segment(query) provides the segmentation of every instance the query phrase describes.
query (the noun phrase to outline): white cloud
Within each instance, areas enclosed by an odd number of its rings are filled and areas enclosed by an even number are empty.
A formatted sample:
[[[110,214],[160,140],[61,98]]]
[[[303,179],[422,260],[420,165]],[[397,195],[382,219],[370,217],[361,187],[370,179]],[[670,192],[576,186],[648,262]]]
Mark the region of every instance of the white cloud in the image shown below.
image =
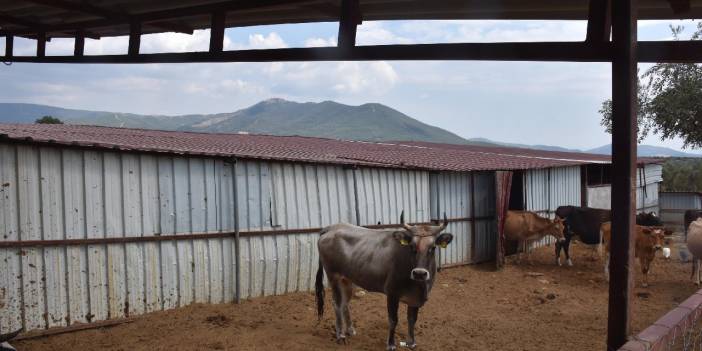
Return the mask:
[[[249,35],[248,40],[248,45],[244,47],[240,47],[236,49],[265,49],[280,48],[284,48],[288,47],[287,43],[275,32],[272,32],[267,35],[261,34],[253,34]]]
[[[304,46],[307,47],[323,47],[336,46],[337,44],[337,39],[334,37],[329,37],[328,39],[320,38],[309,38],[305,40]]]

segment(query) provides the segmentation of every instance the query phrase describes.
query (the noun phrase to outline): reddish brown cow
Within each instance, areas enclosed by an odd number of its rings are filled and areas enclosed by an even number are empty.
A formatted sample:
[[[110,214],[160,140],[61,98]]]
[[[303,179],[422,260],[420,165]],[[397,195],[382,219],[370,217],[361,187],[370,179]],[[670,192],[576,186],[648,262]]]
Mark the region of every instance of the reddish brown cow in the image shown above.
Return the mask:
[[[650,266],[655,257],[656,251],[661,250],[664,240],[664,229],[655,227],[647,227],[636,225],[635,255],[639,260],[643,277],[643,287],[648,287],[648,277],[647,275],[650,270]],[[606,253],[605,268],[605,277],[609,282],[609,271],[611,230],[611,222],[606,222],[601,225],[600,230],[604,243]]]
[[[552,220],[539,216],[533,212],[523,211],[508,211],[504,227],[504,234],[506,239],[518,241],[521,248],[521,252],[527,252],[528,241],[539,240],[548,235],[554,236],[559,242],[564,240],[563,232],[564,228],[563,220],[559,218]]]

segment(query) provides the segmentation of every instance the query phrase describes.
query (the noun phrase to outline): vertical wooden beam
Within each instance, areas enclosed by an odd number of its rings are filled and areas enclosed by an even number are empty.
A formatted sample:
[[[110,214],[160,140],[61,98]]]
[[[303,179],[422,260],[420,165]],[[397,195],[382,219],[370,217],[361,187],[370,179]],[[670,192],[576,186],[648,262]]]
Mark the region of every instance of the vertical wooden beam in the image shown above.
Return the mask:
[[[609,0],[589,0],[589,6],[588,23],[587,27],[586,42],[598,44],[606,42],[609,42],[611,31],[611,5]]]
[[[37,39],[36,37],[37,43],[36,56],[39,57],[44,57],[45,55],[46,41],[46,33],[42,32],[37,34]]]
[[[14,36],[10,34],[8,34],[7,36],[6,34],[5,57],[9,58],[13,56],[13,52]]]
[[[610,264],[609,307],[607,344],[609,350],[617,349],[625,343],[630,332],[630,318],[631,312],[630,303],[633,290],[633,277],[630,271],[634,266],[634,255],[635,205],[637,121],[636,117],[637,107],[637,63],[636,59],[637,31],[636,0],[618,0],[613,2],[612,10],[613,28],[612,93],[613,112],[612,135],[612,191],[611,195],[612,219],[612,239]]]
[[[211,17],[211,26],[210,35],[209,52],[221,52],[223,49],[225,30],[225,25],[226,13],[223,11],[219,11],[213,13]]]
[[[141,28],[141,22],[134,20],[130,21],[130,29],[128,49],[128,56],[138,56],[140,48]]]
[[[84,54],[85,40],[85,32],[81,30],[80,30],[76,32],[74,47],[74,56],[83,56]]]
[[[361,22],[361,17],[359,4],[359,0],[342,0],[339,24],[338,39],[337,46],[343,48],[350,48],[356,45],[355,44],[357,27]]]

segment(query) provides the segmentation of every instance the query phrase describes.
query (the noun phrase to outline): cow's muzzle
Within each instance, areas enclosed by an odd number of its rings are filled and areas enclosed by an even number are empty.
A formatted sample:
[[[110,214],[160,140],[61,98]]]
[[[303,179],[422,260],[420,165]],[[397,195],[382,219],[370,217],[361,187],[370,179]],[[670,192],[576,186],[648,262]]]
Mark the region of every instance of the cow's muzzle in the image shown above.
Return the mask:
[[[426,281],[430,279],[430,274],[428,270],[423,268],[416,268],[411,271],[411,279],[417,281]]]

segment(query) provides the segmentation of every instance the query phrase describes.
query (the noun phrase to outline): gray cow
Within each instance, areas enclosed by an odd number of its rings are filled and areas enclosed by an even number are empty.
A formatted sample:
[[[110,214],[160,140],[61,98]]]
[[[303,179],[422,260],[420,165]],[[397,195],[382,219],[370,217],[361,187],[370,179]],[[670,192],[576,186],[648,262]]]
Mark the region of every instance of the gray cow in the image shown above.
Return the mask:
[[[389,322],[389,332],[387,342],[387,350],[395,350],[395,330],[398,320],[398,309],[400,300],[407,305],[408,332],[409,340],[404,344],[410,348],[416,347],[414,331],[419,309],[427,300],[437,270],[435,256],[436,247],[445,248],[452,240],[452,234],[446,233],[440,234],[446,227],[448,222],[444,213],[444,221],[440,226],[422,225],[411,226],[404,223],[404,211],[399,218],[403,228],[394,229],[374,230],[343,223],[323,228],[318,244],[320,259],[315,285],[318,317],[321,321],[324,309],[324,296],[323,273],[326,272],[333,295],[333,301],[336,317],[336,338],[338,343],[346,343],[346,337],[355,335],[348,306],[352,291],[352,283],[368,291],[383,293],[387,296],[387,306]]]

